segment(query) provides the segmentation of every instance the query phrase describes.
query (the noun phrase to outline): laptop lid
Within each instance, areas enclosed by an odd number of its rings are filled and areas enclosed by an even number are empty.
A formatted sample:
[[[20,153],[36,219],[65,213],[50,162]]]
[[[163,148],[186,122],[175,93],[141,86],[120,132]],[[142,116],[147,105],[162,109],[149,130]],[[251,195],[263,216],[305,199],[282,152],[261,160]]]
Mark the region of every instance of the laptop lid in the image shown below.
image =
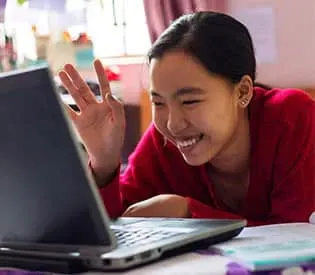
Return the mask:
[[[31,249],[53,249],[72,252],[92,245],[94,250],[99,247],[101,252],[110,251],[115,245],[115,240],[109,228],[109,221],[91,176],[86,169],[86,165],[64,108],[61,102],[48,68],[44,66],[36,68],[0,74],[0,125],[1,129],[0,140],[0,247]]]

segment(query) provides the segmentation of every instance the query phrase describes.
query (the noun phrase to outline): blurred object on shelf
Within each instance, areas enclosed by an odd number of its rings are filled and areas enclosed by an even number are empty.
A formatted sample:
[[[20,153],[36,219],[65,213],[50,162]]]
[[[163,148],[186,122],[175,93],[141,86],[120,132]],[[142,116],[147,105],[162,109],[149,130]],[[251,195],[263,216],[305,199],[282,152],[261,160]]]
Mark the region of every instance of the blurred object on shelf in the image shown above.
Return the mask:
[[[14,43],[14,39],[13,37],[6,34],[4,30],[3,30],[0,35],[1,35],[1,42],[2,42],[0,46],[0,71],[4,72],[7,71],[13,70],[17,68],[17,55]]]
[[[35,41],[36,53],[37,59],[47,59],[47,51],[50,39],[50,36],[48,35],[39,35],[35,36]]]
[[[116,96],[118,98],[122,99],[122,89],[121,74],[120,70],[118,66],[105,66],[104,68],[108,81],[109,81],[112,94]]]
[[[26,0],[16,0],[18,5],[22,5],[26,2],[28,1]]]
[[[121,79],[121,75],[120,70],[118,66],[105,66],[104,68],[108,81],[120,81]]]
[[[63,34],[62,38],[66,41],[69,42],[71,42],[72,41],[70,33],[68,31],[64,31]]]
[[[10,70],[13,69],[15,69],[17,64],[17,55],[14,44],[13,37],[11,36],[5,35],[5,49],[6,57]]]
[[[92,42],[88,36],[87,33],[83,32],[79,33],[79,34],[78,38],[73,41],[74,44],[77,45],[81,45],[92,44]]]
[[[47,53],[47,60],[53,73],[56,74],[62,69],[66,63],[76,64],[76,51],[75,47],[72,42],[68,39],[68,35],[64,32],[58,32],[60,33],[54,35],[53,37],[51,36],[48,44]]]
[[[77,39],[73,41],[73,44],[75,48],[75,63],[78,69],[91,69],[93,68],[94,54],[93,48],[93,44],[89,37],[88,37],[87,33],[83,32],[81,33],[80,33]]]

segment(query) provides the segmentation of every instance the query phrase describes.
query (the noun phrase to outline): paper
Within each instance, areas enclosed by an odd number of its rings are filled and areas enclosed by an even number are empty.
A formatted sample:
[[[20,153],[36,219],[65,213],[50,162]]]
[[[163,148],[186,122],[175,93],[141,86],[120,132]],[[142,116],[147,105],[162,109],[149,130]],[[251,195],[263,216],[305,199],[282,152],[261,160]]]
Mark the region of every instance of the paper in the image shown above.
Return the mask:
[[[315,212],[314,212],[310,215],[309,220],[309,221],[311,224],[315,224]]]
[[[262,226],[257,227],[245,228],[241,234],[232,240],[212,247],[223,252],[224,255],[241,260],[239,261],[253,270],[262,270],[308,263],[315,263],[315,225],[304,223],[294,223],[290,224],[285,224]]]
[[[275,24],[275,20],[274,11],[272,6],[262,6],[257,6],[253,8],[249,8],[241,9],[231,15],[246,25],[252,37],[254,45],[257,63],[272,63],[276,61],[277,55],[276,47]]]

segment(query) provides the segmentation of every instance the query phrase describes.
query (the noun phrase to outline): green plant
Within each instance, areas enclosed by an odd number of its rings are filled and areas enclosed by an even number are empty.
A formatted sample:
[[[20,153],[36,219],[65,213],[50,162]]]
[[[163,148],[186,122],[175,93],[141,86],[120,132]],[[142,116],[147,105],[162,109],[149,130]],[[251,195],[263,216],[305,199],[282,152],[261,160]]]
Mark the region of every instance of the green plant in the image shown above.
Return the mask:
[[[17,0],[18,5],[22,5],[28,0]]]

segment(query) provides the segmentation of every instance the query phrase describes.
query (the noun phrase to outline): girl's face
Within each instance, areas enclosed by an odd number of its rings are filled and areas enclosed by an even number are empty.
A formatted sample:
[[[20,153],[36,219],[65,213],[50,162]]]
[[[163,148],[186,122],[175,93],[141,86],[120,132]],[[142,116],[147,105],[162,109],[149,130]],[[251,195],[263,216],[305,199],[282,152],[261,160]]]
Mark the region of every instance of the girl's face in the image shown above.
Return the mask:
[[[211,74],[195,59],[189,55],[179,51],[166,53],[162,58],[152,60],[150,66],[150,93],[152,104],[153,122],[160,133],[176,146],[181,153],[187,163],[191,165],[201,165],[214,159],[222,152],[233,142],[233,138],[238,129],[240,120],[242,119],[241,112],[242,107],[240,102],[241,98],[239,84],[233,85],[217,75]]]

